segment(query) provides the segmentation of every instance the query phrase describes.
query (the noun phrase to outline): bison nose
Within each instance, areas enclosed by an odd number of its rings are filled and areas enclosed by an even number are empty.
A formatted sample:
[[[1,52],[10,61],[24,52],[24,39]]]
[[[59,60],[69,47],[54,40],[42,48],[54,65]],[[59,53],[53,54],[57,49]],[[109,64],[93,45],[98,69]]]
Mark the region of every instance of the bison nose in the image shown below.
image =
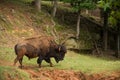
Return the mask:
[[[60,61],[55,61],[58,63]]]
[[[63,58],[60,60],[65,60]]]

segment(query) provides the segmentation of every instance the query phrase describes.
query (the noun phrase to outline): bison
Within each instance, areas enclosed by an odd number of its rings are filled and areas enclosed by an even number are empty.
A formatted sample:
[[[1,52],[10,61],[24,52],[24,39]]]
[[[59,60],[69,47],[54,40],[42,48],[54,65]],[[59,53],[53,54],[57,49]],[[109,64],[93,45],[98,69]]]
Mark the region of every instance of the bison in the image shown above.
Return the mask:
[[[49,62],[51,67],[53,66],[51,60],[49,59],[53,57],[57,63],[62,60],[63,60],[64,57],[66,52],[67,52],[66,48],[62,43],[61,45],[56,43],[54,39],[52,37],[48,36],[40,36],[38,37],[34,37],[26,39],[22,41],[15,45],[14,50],[15,48],[15,52],[17,56],[14,61],[14,66],[17,62],[18,60],[20,64],[21,69],[22,67],[22,63],[23,57],[24,55],[28,57],[29,59],[38,57],[37,62],[39,65],[40,68],[41,66],[42,60],[45,60],[48,64]]]

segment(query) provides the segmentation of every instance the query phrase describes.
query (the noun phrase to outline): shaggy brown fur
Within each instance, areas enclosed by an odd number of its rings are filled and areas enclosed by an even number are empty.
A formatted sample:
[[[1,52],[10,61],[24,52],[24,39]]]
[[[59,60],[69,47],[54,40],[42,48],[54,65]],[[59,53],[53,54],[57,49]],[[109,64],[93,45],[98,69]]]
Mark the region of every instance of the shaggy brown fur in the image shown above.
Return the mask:
[[[37,37],[34,37],[26,39],[15,45],[15,52],[17,56],[15,60],[14,61],[14,66],[17,62],[18,60],[21,65],[21,69],[22,67],[22,60],[24,55],[26,55],[29,59],[33,58],[38,57],[37,63],[39,64],[39,67],[41,67],[41,63],[43,59],[44,60],[49,63],[50,63],[50,66],[52,66],[52,64],[50,60],[51,57],[54,57],[56,61],[57,62],[58,62],[63,59],[66,52],[66,50],[65,46],[56,44],[56,42],[55,42],[53,37],[47,36],[41,36]]]

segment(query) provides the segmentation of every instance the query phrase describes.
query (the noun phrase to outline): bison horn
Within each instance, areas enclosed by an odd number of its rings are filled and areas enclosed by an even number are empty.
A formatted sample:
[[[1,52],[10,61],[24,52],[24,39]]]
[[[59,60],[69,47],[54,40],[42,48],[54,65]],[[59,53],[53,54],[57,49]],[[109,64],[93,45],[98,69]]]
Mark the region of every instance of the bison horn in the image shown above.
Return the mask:
[[[60,52],[61,48],[59,45],[58,51]]]

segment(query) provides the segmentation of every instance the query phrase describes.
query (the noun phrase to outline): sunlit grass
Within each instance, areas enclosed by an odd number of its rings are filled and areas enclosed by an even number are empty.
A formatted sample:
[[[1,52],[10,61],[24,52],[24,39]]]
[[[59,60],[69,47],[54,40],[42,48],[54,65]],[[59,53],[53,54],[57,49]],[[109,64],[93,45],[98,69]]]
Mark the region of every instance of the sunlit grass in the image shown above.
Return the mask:
[[[15,54],[13,48],[6,47],[2,46],[1,48],[0,46],[0,60],[2,60],[12,62],[14,60],[15,56]]]
[[[60,66],[56,66],[59,68],[68,69],[75,70],[79,70],[85,72],[90,72],[90,73],[94,72],[98,72],[109,71],[120,70],[120,61],[116,60],[108,60],[107,58],[105,59],[97,58],[97,57],[82,55],[73,53],[75,52],[70,51],[69,53],[68,51],[68,54],[63,62],[60,63]],[[69,55],[72,54],[72,56]]]
[[[6,66],[0,66],[0,80],[9,80],[7,79],[13,80],[17,80],[15,79],[22,80],[30,80],[29,74],[26,72],[21,70],[14,67]]]
[[[97,73],[107,71],[111,72],[109,71],[115,71],[120,70],[120,61],[118,60],[112,60],[111,58],[111,60],[107,58],[100,58],[92,56],[78,54],[71,51],[68,51],[68,52],[64,60],[58,63],[57,64],[53,58],[51,59],[54,65],[55,66],[51,68],[50,66],[49,68],[49,64],[44,61],[43,60],[42,65],[45,69],[46,68],[55,69],[53,68],[60,69],[74,70],[81,71],[87,73]],[[27,65],[31,65],[38,66],[37,63],[37,59],[33,59],[29,60],[25,57],[24,58],[24,64]]]
[[[47,64],[44,60],[42,63],[42,68],[55,69],[61,69],[74,70],[81,71],[87,73],[97,73],[107,71],[115,71],[119,70],[120,72],[120,61],[118,60],[112,59],[105,57],[107,58],[103,57],[105,58],[96,57],[89,55],[78,54],[72,51],[68,51],[68,52],[65,57],[63,61],[61,61],[58,63],[57,64],[53,58],[51,59],[54,65],[55,66],[51,68],[48,63]],[[5,48],[0,47],[0,60],[4,60],[3,61],[14,63],[13,62],[16,56],[14,52],[13,48],[7,48],[3,47]],[[30,60],[26,57],[24,57],[23,61],[23,65],[26,66],[36,66],[34,67],[38,68],[37,59],[37,58],[32,59]],[[17,64],[19,64],[18,62]]]

